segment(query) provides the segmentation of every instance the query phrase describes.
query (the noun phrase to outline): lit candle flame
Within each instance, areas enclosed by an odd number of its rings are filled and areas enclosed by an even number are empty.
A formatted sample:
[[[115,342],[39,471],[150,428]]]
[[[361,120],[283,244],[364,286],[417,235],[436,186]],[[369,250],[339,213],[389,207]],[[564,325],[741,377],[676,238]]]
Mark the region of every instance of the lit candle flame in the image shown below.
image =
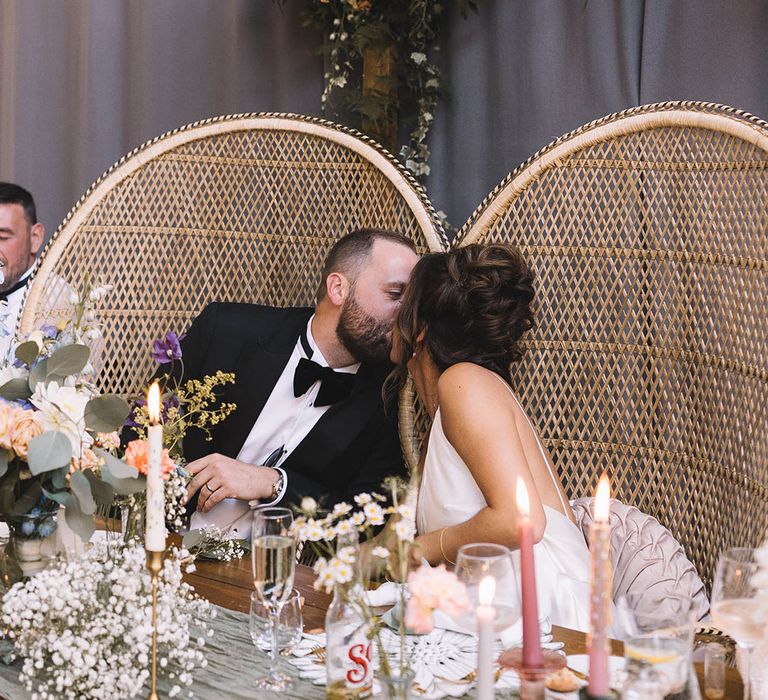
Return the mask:
[[[603,474],[599,481],[595,498],[594,511],[594,517],[595,521],[604,523],[608,521],[609,514],[610,482],[607,475]]]
[[[150,387],[148,393],[147,402],[149,418],[151,424],[156,425],[160,423],[161,410],[160,409],[160,392],[158,383],[154,382]]]
[[[478,598],[480,605],[488,607],[492,604],[494,598],[496,586],[495,578],[492,576],[485,576],[482,580],[479,585]]]
[[[516,487],[516,502],[519,515],[526,518],[530,516],[530,506],[528,492],[524,482],[522,478],[518,477]]]

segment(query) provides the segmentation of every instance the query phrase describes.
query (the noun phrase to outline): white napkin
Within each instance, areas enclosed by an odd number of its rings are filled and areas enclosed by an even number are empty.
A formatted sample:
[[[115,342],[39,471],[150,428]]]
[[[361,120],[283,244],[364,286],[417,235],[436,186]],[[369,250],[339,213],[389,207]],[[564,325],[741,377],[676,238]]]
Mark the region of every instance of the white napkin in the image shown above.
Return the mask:
[[[399,600],[399,584],[392,582],[386,582],[375,589],[366,592],[368,604],[375,607],[379,606],[396,605]],[[458,621],[439,610],[433,613],[434,628],[453,631],[469,635],[476,636],[474,621],[469,617]],[[504,648],[519,646],[522,642],[522,619],[518,617],[518,620],[499,634]],[[546,648],[553,649],[562,648],[562,643],[552,641],[551,624],[549,617],[545,616],[539,620],[541,635],[541,642]],[[386,614],[384,619],[391,627],[396,628],[399,621],[399,610],[393,609]]]

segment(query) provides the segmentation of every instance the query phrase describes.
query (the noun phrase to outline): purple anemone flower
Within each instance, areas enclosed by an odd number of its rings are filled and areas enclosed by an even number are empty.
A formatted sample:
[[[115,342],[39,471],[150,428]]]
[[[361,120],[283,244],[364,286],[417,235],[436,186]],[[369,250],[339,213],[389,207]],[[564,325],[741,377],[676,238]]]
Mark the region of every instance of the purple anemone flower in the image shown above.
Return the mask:
[[[182,352],[179,341],[182,339],[172,332],[168,332],[163,339],[159,339],[154,341],[151,354],[154,360],[160,364],[168,363],[182,358]]]

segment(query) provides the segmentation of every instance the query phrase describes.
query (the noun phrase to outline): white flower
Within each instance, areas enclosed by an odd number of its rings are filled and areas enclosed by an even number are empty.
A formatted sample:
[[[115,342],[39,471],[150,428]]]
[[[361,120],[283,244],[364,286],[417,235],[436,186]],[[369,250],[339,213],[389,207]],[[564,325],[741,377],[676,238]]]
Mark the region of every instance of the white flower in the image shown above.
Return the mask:
[[[335,505],[332,512],[332,516],[335,517],[348,514],[352,510],[352,506],[345,502],[340,502]]]
[[[420,65],[427,60],[427,56],[423,53],[419,52],[412,52],[410,57],[412,61],[418,65]]]
[[[383,559],[387,559],[390,554],[389,550],[385,547],[381,546],[376,546],[371,552],[373,556]]]
[[[394,529],[399,540],[404,541],[412,542],[415,536],[415,528],[412,523],[404,520],[400,520],[395,524]]]
[[[12,365],[6,365],[0,369],[0,387],[13,379],[22,378],[26,378],[28,372],[24,369],[15,367]]]
[[[380,505],[376,503],[369,503],[364,506],[363,510],[368,524],[374,526],[382,525],[384,522],[384,512]]]
[[[366,493],[360,493],[353,498],[358,505],[362,506],[371,502],[372,498],[370,494]]]
[[[365,523],[366,517],[363,512],[357,512],[352,515],[350,519],[353,525],[359,527]]]
[[[39,410],[37,415],[46,431],[51,430],[59,431],[69,438],[75,453],[79,455],[83,447],[91,447],[94,439],[84,430],[84,414],[86,405],[92,396],[74,387],[60,386],[57,382],[53,381],[46,385],[42,382],[38,383],[30,400]]]
[[[311,541],[319,541],[323,538],[324,532],[324,528],[314,520],[310,520],[305,527],[303,534],[305,539]]]
[[[355,528],[349,519],[346,520],[342,520],[337,523],[335,527],[335,531],[337,535],[346,535],[356,530]]]
[[[69,296],[69,302],[71,305],[75,305],[79,303],[80,299],[78,294],[76,291],[72,291]]]
[[[314,515],[317,510],[317,503],[314,498],[310,497],[305,497],[301,499],[300,507],[302,511],[309,515]]]
[[[355,548],[351,546],[347,547],[343,547],[337,554],[337,557],[333,561],[334,563],[338,561],[347,564],[353,564],[356,558],[355,553]]]
[[[339,583],[346,583],[352,580],[354,570],[352,566],[339,560],[335,560],[332,568],[335,581]]]
[[[38,347],[38,351],[43,349],[44,341],[44,336],[41,330],[33,330],[27,337],[27,341],[35,342]]]

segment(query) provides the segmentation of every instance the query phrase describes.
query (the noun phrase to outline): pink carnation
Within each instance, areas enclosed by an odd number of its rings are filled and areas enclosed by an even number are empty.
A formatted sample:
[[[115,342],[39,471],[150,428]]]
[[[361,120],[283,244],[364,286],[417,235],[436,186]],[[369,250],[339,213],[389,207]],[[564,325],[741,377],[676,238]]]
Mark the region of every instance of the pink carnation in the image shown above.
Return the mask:
[[[138,439],[130,442],[127,446],[124,457],[126,464],[135,468],[142,474],[146,475],[148,470],[148,463],[149,447],[147,441]],[[175,465],[169,457],[167,449],[163,449],[162,456],[161,467],[163,478],[167,479],[169,474],[173,471]]]
[[[443,564],[435,568],[423,565],[417,570],[409,574],[408,584],[411,595],[407,605],[405,621],[408,628],[416,633],[426,633],[434,629],[433,612],[438,609],[450,616],[457,616],[469,609],[469,602],[465,585],[458,579],[454,573],[446,570]]]

